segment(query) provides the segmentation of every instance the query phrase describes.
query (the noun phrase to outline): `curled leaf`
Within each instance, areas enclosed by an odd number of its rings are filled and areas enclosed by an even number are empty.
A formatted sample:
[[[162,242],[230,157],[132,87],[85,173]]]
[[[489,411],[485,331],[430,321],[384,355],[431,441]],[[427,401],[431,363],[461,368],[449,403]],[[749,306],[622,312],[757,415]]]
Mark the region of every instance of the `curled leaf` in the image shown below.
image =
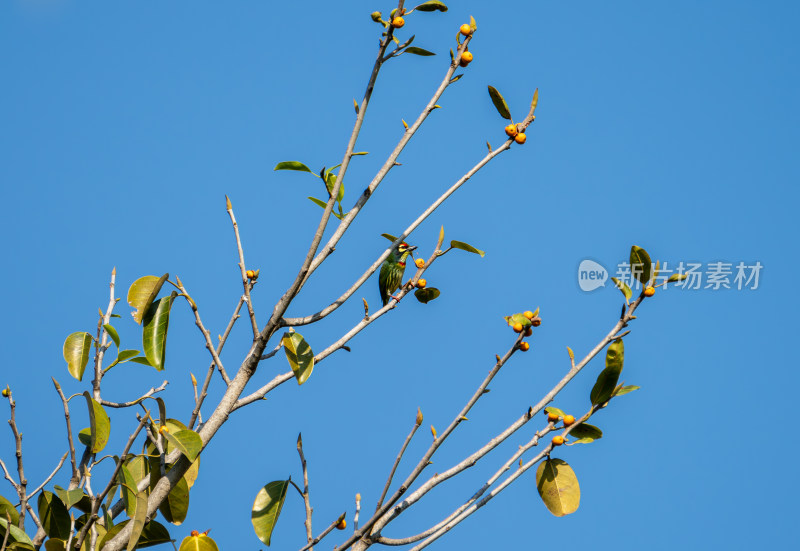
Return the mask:
[[[68,369],[71,375],[81,382],[86,365],[87,365],[91,349],[92,339],[91,335],[86,332],[77,332],[69,335],[66,339],[63,346],[63,356],[68,365]]]
[[[310,346],[305,340],[302,335],[296,332],[286,332],[281,341],[288,360],[299,385],[302,385],[310,376],[313,370],[314,364],[314,355]]]
[[[286,161],[278,163],[275,167],[273,171],[284,170],[290,170],[307,172],[316,175],[311,169],[304,164],[300,162],[296,161]]]
[[[492,101],[499,114],[504,118],[508,120],[511,120],[510,112],[507,104],[505,100],[501,94],[493,86],[488,86],[488,90]]]
[[[429,0],[419,5],[413,9],[416,10],[426,12],[431,12],[435,11],[446,12],[448,9],[446,5],[440,1],[436,0]]]
[[[485,257],[485,251],[480,250],[466,243],[458,241],[451,241],[450,244],[451,248],[459,249],[476,254],[480,255],[481,257]]]
[[[170,274],[166,273],[160,277],[154,276],[145,276],[136,280],[130,287],[128,293],[127,298],[129,305],[136,309],[132,314],[135,322],[141,324],[145,314]]]

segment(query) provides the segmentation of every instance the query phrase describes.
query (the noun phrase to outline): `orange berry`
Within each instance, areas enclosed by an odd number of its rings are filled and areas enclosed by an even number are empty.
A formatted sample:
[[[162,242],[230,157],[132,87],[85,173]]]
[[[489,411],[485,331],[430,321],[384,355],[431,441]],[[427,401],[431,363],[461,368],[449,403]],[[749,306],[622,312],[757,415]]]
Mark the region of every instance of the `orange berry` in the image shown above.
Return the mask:
[[[473,61],[473,55],[470,51],[466,51],[461,54],[460,60],[459,62],[460,66],[465,67],[470,63]]]
[[[648,297],[652,297],[655,293],[655,288],[651,286],[649,286],[644,289],[644,296]]]
[[[423,268],[425,265],[425,261],[422,259],[417,259],[415,262],[416,267],[419,268]]]
[[[532,320],[534,316],[534,313],[530,311],[525,311],[523,314],[523,316],[530,320]]]
[[[246,273],[246,277],[250,279],[251,279],[254,277],[255,273],[253,270],[247,270]]]
[[[559,419],[559,415],[555,413],[551,412],[546,412],[548,422],[556,423]]]
[[[516,124],[511,124],[505,127],[505,133],[510,137],[514,137],[518,134],[518,130],[517,129]]]
[[[564,426],[569,426],[575,423],[575,419],[574,416],[570,415],[565,415],[563,419]]]
[[[460,33],[465,36],[469,36],[473,34],[473,32],[474,32],[472,28],[469,24],[465,23],[460,26]]]
[[[404,26],[405,22],[403,18],[401,17],[395,17],[392,21],[391,25],[395,28],[401,28]]]
[[[342,530],[346,529],[347,524],[345,519],[340,519],[336,525],[336,528],[340,530]]]
[[[159,428],[159,432],[169,432],[169,430],[168,426],[164,425],[163,425]]]
[[[521,342],[519,346],[520,350],[524,352],[529,350],[530,346],[528,342]]]
[[[194,530],[189,534],[193,537],[197,537],[201,534],[196,530]]]
[[[417,285],[420,289],[425,288],[425,287],[427,283],[425,279],[420,279],[417,281]]]
[[[530,321],[533,327],[537,327],[541,325],[541,320],[538,318],[536,318]]]
[[[532,335],[532,328],[529,326],[525,328],[525,332],[524,333],[526,337],[528,337]]]
[[[11,393],[9,389],[7,388],[6,388],[2,390],[2,396],[6,398],[8,398],[9,397]]]
[[[559,446],[563,444],[564,442],[564,437],[560,435],[555,435],[552,440],[552,444],[555,446]]]
[[[514,323],[512,326],[513,330],[517,333],[521,333],[523,331],[523,327],[521,323]]]
[[[514,138],[515,142],[519,144],[524,144],[526,140],[526,135],[523,133],[519,133],[514,136]]]

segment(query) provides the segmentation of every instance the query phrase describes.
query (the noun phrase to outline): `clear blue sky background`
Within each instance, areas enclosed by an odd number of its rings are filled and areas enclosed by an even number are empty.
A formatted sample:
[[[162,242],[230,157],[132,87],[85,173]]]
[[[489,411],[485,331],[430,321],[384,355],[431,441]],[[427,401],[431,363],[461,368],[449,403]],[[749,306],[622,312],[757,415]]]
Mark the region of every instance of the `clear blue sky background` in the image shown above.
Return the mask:
[[[595,444],[558,450],[577,472],[582,488],[581,508],[569,518],[552,518],[537,497],[532,471],[433,548],[702,549],[788,548],[795,537],[798,450],[789,425],[796,410],[796,269],[797,152],[800,133],[796,2],[501,2],[452,2],[447,14],[412,13],[399,35],[439,54],[435,57],[402,56],[384,67],[357,148],[371,153],[354,160],[345,182],[349,206],[403,133],[401,118],[413,121],[444,74],[457,27],[473,15],[480,27],[470,47],[476,58],[412,142],[325,267],[315,274],[289,315],[306,315],[329,303],[385,249],[381,232],[398,233],[459,176],[505,137],[485,86],[500,88],[519,119],[539,86],[540,106],[526,145],[513,147],[478,174],[409,239],[428,255],[443,223],[448,238],[466,241],[488,251],[484,259],[461,252],[445,256],[426,276],[442,297],[426,306],[409,299],[319,366],[303,388],[290,381],[264,402],[236,412],[205,453],[189,516],[173,537],[209,528],[222,549],[261,549],[248,518],[257,489],[271,480],[300,475],[294,440],[302,430],[308,457],[316,533],[345,510],[352,520],[354,494],[360,492],[369,511],[419,405],[426,422],[399,473],[429,444],[428,424],[443,429],[514,338],[501,316],[540,306],[544,320],[528,353],[516,356],[429,469],[443,470],[493,436],[538,400],[568,370],[567,345],[581,357],[614,325],[622,297],[612,286],[586,294],[577,287],[577,264],[586,257],[614,267],[636,243],[663,261],[762,263],[758,290],[662,290],[644,304],[626,342],[625,381],[643,387],[595,416],[606,436]],[[339,163],[354,120],[352,98],[362,96],[380,33],[368,13],[393,8],[391,3],[186,2],[122,3],[13,0],[0,4],[2,229],[5,252],[2,381],[15,391],[30,487],[37,487],[66,448],[61,407],[49,379],[54,375],[70,393],[87,389],[69,376],[60,350],[65,336],[75,331],[95,331],[97,307],[106,307],[108,275],[116,265],[120,297],[138,276],[169,272],[185,282],[213,336],[222,332],[241,292],[233,236],[223,202],[228,193],[240,223],[249,267],[262,269],[254,300],[261,324],[295,274],[322,211],[305,198],[321,191],[319,181],[306,174],[271,171],[277,161],[300,160],[317,169]],[[174,308],[164,374],[132,363],[115,368],[103,386],[106,399],[127,400],[168,378],[169,415],[186,420],[191,409],[189,373],[203,374],[210,363],[187,307]],[[540,419],[460,479],[445,485],[384,532],[402,538],[425,528],[462,502],[544,421]],[[361,298],[378,305],[377,283],[372,279],[336,315],[301,331],[319,351],[362,318]],[[302,502],[293,491],[274,534],[273,549],[299,549],[304,541]],[[554,403],[576,415],[584,411],[601,360],[592,364]],[[233,371],[248,348],[247,323],[241,322],[222,357]],[[117,324],[126,348],[139,348],[140,338],[123,299]],[[112,418],[116,454],[135,423],[131,411]],[[281,354],[262,365],[252,388],[288,368]],[[6,428],[0,435],[0,458],[13,463],[13,439]],[[76,426],[86,425],[85,411],[75,404]],[[338,532],[320,548],[330,548],[345,536]],[[66,486],[66,468],[55,481]]]

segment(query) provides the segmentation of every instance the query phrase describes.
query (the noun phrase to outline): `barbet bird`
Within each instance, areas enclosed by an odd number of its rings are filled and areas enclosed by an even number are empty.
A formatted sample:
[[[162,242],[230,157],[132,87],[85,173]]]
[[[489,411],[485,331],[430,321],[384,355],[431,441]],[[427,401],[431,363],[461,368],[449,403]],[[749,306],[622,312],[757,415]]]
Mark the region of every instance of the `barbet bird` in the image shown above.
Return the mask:
[[[418,247],[409,245],[403,242],[394,250],[384,262],[380,270],[378,283],[383,305],[387,305],[393,293],[400,287],[405,269],[407,257]]]

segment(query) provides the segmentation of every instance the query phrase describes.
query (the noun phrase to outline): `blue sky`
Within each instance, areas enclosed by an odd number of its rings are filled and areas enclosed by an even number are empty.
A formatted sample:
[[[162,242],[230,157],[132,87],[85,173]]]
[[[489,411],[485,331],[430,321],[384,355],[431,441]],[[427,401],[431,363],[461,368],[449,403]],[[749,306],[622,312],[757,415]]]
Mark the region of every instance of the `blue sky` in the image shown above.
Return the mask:
[[[398,234],[439,194],[506,137],[485,86],[497,86],[521,120],[535,88],[540,88],[539,107],[527,143],[497,157],[408,239],[429,255],[442,224],[448,236],[487,250],[486,258],[455,252],[441,259],[425,276],[443,295],[426,306],[409,299],[318,366],[308,384],[287,383],[263,402],[238,411],[206,450],[188,521],[171,531],[179,541],[192,530],[211,530],[222,549],[263,549],[250,528],[249,511],[258,489],[271,480],[301,476],[294,441],[302,430],[310,471],[316,533],[345,510],[351,519],[357,491],[370,509],[419,406],[426,425],[408,451],[406,467],[429,445],[428,424],[444,429],[513,338],[501,316],[541,306],[543,321],[528,352],[514,358],[430,468],[443,471],[513,421],[567,372],[567,345],[581,357],[614,325],[622,297],[611,285],[587,294],[578,287],[577,266],[588,257],[612,270],[636,243],[664,262],[763,264],[758,290],[666,289],[644,303],[626,341],[625,382],[642,386],[593,418],[606,436],[592,445],[560,449],[582,482],[582,507],[568,518],[553,518],[539,501],[532,471],[433,548],[526,547],[653,549],[786,548],[793,539],[785,528],[795,516],[797,446],[784,428],[795,410],[798,375],[792,359],[798,301],[789,276],[798,269],[795,250],[799,131],[797,5],[792,2],[554,3],[453,1],[447,14],[412,13],[399,35],[439,54],[435,57],[402,56],[384,66],[357,147],[370,155],[354,159],[345,181],[347,207],[355,199],[425,103],[444,74],[457,27],[473,14],[479,27],[470,47],[476,59],[450,89],[332,256],[290,308],[289,315],[307,315],[332,301],[384,250],[383,232]],[[0,382],[14,390],[30,486],[37,487],[65,450],[63,415],[49,378],[56,377],[70,394],[89,388],[68,377],[60,346],[72,331],[95,331],[97,308],[107,306],[109,272],[116,265],[120,297],[143,274],[178,274],[193,296],[212,335],[222,332],[241,292],[233,234],[223,205],[226,193],[234,204],[249,267],[262,269],[253,300],[262,323],[295,275],[322,211],[305,198],[320,191],[319,181],[306,174],[272,171],[279,161],[300,160],[317,169],[340,162],[355,117],[351,100],[362,96],[381,32],[368,13],[394,7],[374,2],[322,3],[111,3],[14,0],[0,4],[0,47],[3,73],[0,151],[6,266],[0,277],[6,292],[2,328],[7,343]],[[104,380],[104,397],[121,401],[170,379],[165,396],[172,416],[186,420],[191,407],[189,373],[204,374],[209,360],[189,310],[181,304],[172,317],[165,373],[126,363]],[[389,537],[405,537],[432,525],[471,494],[544,420],[435,493],[385,531]],[[361,298],[378,305],[377,284],[372,280],[325,322],[300,330],[320,351],[362,318]],[[299,549],[304,542],[302,501],[291,494],[273,537],[274,549]],[[594,362],[554,401],[561,409],[582,413],[601,361]],[[239,323],[222,357],[231,371],[249,348],[246,323]],[[122,300],[118,327],[125,348],[137,348],[140,338]],[[252,388],[288,368],[281,355],[263,364]],[[134,423],[128,412],[111,421],[119,451]],[[0,458],[13,463],[13,439],[0,433]],[[55,481],[66,486],[66,468]]]

